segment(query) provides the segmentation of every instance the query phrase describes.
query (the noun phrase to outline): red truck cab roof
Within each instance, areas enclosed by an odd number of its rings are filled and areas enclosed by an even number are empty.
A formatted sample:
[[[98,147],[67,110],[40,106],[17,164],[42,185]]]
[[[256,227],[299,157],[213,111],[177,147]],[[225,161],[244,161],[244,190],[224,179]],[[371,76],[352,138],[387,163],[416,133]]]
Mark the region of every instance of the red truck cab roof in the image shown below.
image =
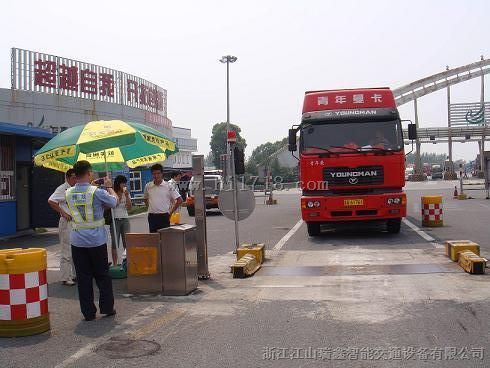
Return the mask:
[[[378,108],[396,108],[395,100],[392,91],[386,86],[381,88],[346,89],[338,90],[306,91],[303,106],[303,114],[309,112],[329,110],[355,109]]]

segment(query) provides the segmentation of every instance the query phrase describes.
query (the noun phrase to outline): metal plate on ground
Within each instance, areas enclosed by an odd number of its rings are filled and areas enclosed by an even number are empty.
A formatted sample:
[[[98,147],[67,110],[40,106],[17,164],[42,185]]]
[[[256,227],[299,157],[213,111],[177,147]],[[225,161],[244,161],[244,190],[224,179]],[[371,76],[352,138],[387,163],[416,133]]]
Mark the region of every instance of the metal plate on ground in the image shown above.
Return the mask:
[[[253,192],[249,189],[239,189],[237,193],[237,205],[238,221],[243,220],[250,216],[253,211],[255,207],[255,196]],[[234,220],[233,194],[233,190],[229,189],[220,191],[218,202],[219,208],[223,215],[229,219]]]
[[[151,355],[159,351],[161,347],[158,343],[152,341],[144,340],[122,339],[114,339],[114,338],[109,341],[100,345],[96,350],[97,353],[111,359],[121,359],[136,358]]]
[[[446,264],[404,264],[382,265],[361,265],[343,266],[339,265],[325,266],[310,266],[284,267],[264,266],[257,274],[261,276],[335,276],[358,275],[392,275],[415,274],[448,273],[460,273],[461,271],[453,262]]]

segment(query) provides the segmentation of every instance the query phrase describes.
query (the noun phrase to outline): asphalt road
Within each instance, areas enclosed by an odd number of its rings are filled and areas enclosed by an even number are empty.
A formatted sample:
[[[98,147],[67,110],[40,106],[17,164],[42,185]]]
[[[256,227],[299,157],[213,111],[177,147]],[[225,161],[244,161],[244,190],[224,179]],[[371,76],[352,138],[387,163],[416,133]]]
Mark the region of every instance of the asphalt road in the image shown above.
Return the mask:
[[[269,259],[254,277],[242,280],[234,279],[228,271],[233,259],[234,238],[233,223],[220,215],[208,215],[208,243],[212,280],[200,282],[198,291],[186,297],[166,297],[155,295],[128,295],[124,280],[115,280],[117,316],[113,319],[100,318],[91,323],[80,321],[76,289],[59,285],[56,267],[57,244],[48,246],[51,266],[49,296],[52,329],[50,333],[19,339],[0,339],[0,367],[332,367],[490,367],[489,320],[489,301],[488,275],[468,275],[446,257],[441,245],[446,239],[470,239],[480,243],[483,255],[489,255],[488,218],[490,203],[483,199],[460,201],[452,199],[453,183],[437,182],[433,183],[411,183],[407,185],[410,228],[405,221],[399,235],[389,234],[375,227],[358,227],[325,233],[316,238],[307,237],[305,225],[300,222],[299,193],[295,191],[277,193],[278,206],[265,206],[258,199],[256,210],[250,218],[240,223],[241,242],[266,242]],[[420,195],[445,194],[445,227],[423,230],[425,239],[413,229],[420,226]],[[131,219],[132,231],[146,231],[145,215]],[[193,222],[184,213],[183,221]]]

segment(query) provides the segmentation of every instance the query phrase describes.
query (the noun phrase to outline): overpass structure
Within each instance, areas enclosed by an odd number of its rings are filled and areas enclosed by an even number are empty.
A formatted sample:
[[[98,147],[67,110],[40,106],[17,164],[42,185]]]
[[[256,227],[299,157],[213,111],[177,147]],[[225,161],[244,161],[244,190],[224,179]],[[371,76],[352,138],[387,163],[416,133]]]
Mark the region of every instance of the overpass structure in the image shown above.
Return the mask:
[[[484,99],[485,75],[490,73],[490,59],[486,59],[482,56],[480,61],[451,69],[447,67],[445,71],[421,79],[393,90],[396,103],[400,106],[413,101],[418,137],[416,144],[415,172],[419,178],[423,180],[422,171],[422,163],[420,157],[421,143],[448,143],[448,155],[450,172],[446,173],[446,179],[456,179],[452,163],[452,142],[460,142],[477,141],[479,145],[482,170],[485,170],[484,157],[485,142],[489,133],[486,124],[488,117],[485,118],[485,110],[487,110]],[[451,106],[450,87],[454,85],[479,77],[481,78],[481,93],[480,104],[475,104],[482,107],[478,110],[481,118],[476,125],[472,120],[466,119],[466,124],[452,124],[451,117]],[[420,128],[419,123],[417,99],[445,88],[447,92],[447,127],[427,128]],[[473,116],[473,110],[463,111],[460,105],[456,112],[460,121],[469,115]],[[405,131],[403,136],[407,136]]]

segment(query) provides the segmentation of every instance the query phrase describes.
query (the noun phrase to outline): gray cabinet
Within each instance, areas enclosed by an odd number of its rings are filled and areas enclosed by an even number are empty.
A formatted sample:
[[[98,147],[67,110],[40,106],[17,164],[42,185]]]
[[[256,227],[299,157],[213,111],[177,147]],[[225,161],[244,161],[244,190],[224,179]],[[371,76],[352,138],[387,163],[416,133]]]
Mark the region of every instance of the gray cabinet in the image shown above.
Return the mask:
[[[196,226],[186,224],[182,224],[159,230],[160,235],[161,253],[162,277],[163,295],[186,295],[196,289],[198,281],[197,270]]]

